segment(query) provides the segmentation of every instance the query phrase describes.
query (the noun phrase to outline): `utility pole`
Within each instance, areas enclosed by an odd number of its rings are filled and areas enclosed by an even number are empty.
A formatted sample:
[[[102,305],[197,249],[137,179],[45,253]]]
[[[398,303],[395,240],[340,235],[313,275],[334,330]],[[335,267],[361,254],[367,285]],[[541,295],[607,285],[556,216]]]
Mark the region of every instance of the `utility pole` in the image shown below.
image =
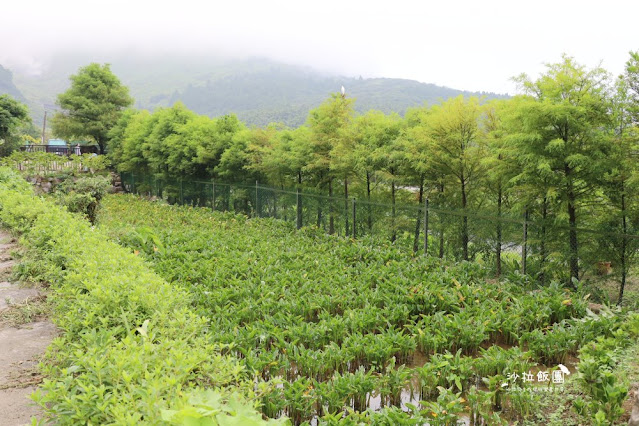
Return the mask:
[[[46,145],[45,140],[45,132],[47,115],[47,111],[45,109],[44,113],[44,117],[42,131],[42,145]]]

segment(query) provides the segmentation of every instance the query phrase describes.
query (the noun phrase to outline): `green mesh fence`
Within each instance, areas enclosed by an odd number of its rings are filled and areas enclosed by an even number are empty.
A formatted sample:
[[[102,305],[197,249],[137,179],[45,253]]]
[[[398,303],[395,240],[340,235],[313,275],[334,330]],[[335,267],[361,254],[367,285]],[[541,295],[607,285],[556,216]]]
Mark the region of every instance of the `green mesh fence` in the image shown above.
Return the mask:
[[[501,248],[501,254],[506,257],[510,270],[522,269],[523,265],[513,258],[521,258],[524,242],[523,219],[486,213],[482,215],[475,212],[441,208],[425,201],[404,202],[383,203],[340,196],[331,197],[310,190],[280,189],[262,185],[233,184],[211,181],[168,179],[162,176],[122,173],[121,178],[125,191],[165,200],[169,203],[205,207],[218,211],[226,211],[244,214],[251,217],[269,217],[289,222],[298,228],[313,226],[339,236],[375,240],[400,246],[417,253],[427,253],[434,256],[461,259],[479,260],[489,265],[495,263],[490,260],[497,257],[497,248]]]
[[[599,230],[579,229],[580,245],[573,248],[568,226],[537,218],[525,220],[524,213],[492,210],[479,211],[446,208],[424,200],[418,203],[418,196],[410,191],[404,191],[402,200],[394,203],[370,201],[366,199],[337,196],[330,197],[311,189],[280,189],[259,184],[252,185],[193,180],[167,179],[162,176],[121,173],[121,179],[126,191],[164,200],[169,203],[205,207],[217,211],[235,212],[252,217],[268,217],[285,221],[296,227],[315,227],[335,235],[367,240],[379,244],[393,244],[413,253],[458,260],[470,260],[483,264],[497,275],[524,272],[542,281],[558,280],[571,282],[571,257],[578,256],[582,276],[603,283],[632,274],[636,266],[633,262],[639,246],[639,236],[616,233],[614,228],[609,232]],[[602,244],[609,247],[602,251]],[[622,263],[623,271],[618,270]]]

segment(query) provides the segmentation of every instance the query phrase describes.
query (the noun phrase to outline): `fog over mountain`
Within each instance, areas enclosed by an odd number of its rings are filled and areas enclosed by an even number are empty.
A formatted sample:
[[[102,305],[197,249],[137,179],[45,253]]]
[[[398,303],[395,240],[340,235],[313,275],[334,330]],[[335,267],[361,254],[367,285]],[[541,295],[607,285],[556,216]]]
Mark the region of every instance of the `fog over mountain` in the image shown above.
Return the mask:
[[[13,74],[10,70],[5,68],[0,64],[0,94],[8,94],[16,99],[24,102],[26,100],[20,91],[15,85],[13,81]]]
[[[69,76],[77,72],[78,68],[94,61],[110,63],[112,70],[130,90],[136,108],[151,109],[170,106],[179,101],[195,112],[213,117],[233,113],[248,124],[263,126],[271,122],[282,122],[290,126],[298,126],[304,123],[309,110],[317,106],[333,92],[339,91],[341,86],[345,86],[348,94],[356,99],[356,111],[363,112],[372,109],[403,114],[408,107],[430,104],[461,94],[483,96],[490,98],[501,96],[490,93],[474,93],[403,79],[344,76],[295,65],[291,65],[263,58],[236,59],[227,57],[180,54],[159,56],[125,51],[111,54],[72,53],[56,55],[35,74],[23,68],[13,74],[13,81],[6,74],[0,92],[13,93],[29,103],[35,123],[40,123],[45,110],[56,110],[55,97],[69,86]]]
[[[262,124],[272,119],[298,125],[309,109],[344,84],[349,94],[357,98],[356,108],[361,111],[370,108],[403,112],[407,107],[459,94],[482,91],[515,95],[519,90],[512,77],[524,73],[534,77],[545,70],[545,64],[559,61],[564,53],[574,57],[578,63],[588,67],[601,65],[614,76],[621,73],[631,51],[637,50],[636,24],[639,2],[611,0],[595,8],[571,1],[539,0],[533,4],[502,0],[439,2],[365,0],[308,2],[290,0],[221,2],[145,0],[97,0],[90,2],[75,0],[25,0],[3,4],[0,32],[0,64],[14,73],[12,77],[0,76],[8,85],[2,91],[14,91],[13,83],[28,101],[35,119],[40,121],[45,109],[53,111],[55,96],[68,86],[68,76],[90,62],[111,63],[113,70],[130,89],[138,107],[153,108],[180,100],[197,112],[214,115],[234,112],[250,123]]]
[[[523,72],[536,75],[544,69],[544,63],[558,61],[563,53],[574,56],[578,62],[590,67],[601,64],[614,75],[621,73],[629,51],[637,49],[636,24],[639,3],[626,0],[611,0],[596,6],[573,1],[539,0],[533,3],[502,0],[433,2],[366,0],[303,2],[291,0],[214,2],[195,0],[168,1],[162,0],[95,0],[90,2],[77,0],[23,0],[3,3],[0,31],[0,63],[17,73],[41,74],[55,56],[67,51],[84,51],[96,56],[105,56],[126,50],[133,56],[224,56],[240,60],[252,57],[265,57],[275,61],[350,76],[401,78],[466,90],[515,94],[517,88],[510,78]]]

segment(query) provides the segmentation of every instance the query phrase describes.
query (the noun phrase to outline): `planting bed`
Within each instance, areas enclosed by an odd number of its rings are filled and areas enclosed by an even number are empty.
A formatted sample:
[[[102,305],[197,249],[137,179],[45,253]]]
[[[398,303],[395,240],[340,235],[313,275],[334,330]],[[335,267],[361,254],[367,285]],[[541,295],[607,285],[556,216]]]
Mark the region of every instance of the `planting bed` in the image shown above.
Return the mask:
[[[446,424],[464,416],[475,422],[501,420],[529,417],[538,397],[531,387],[544,386],[561,393],[561,385],[536,373],[547,371],[550,376],[586,343],[600,336],[613,336],[621,326],[622,317],[605,310],[597,316],[588,310],[587,295],[555,285],[535,287],[524,278],[499,282],[487,279],[481,266],[469,263],[450,265],[436,258],[412,257],[390,245],[376,245],[328,236],[309,228],[299,232],[281,221],[266,219],[250,220],[238,215],[214,213],[204,208],[177,207],[127,196],[109,196],[99,217],[99,228],[149,262],[161,277],[186,289],[197,312],[210,320],[209,333],[216,342],[228,344],[227,354],[234,355],[255,378],[256,386],[271,389],[261,397],[261,410],[267,417],[289,416],[294,423],[349,421]],[[524,373],[531,373],[533,380],[526,380]]]

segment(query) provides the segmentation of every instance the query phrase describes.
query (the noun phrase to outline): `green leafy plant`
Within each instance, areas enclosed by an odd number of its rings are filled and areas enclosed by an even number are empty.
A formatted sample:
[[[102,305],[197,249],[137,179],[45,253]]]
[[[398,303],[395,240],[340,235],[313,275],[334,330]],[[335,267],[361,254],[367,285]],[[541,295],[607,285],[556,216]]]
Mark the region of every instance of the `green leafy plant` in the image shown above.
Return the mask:
[[[231,394],[228,398],[213,390],[201,390],[191,392],[187,397],[188,403],[178,409],[162,410],[162,420],[170,424],[186,426],[200,425],[205,426],[236,426],[243,425],[249,426],[272,425],[290,425],[289,421],[285,418],[265,420],[244,398],[237,394]]]
[[[68,179],[55,189],[58,201],[70,211],[85,214],[91,223],[95,223],[98,208],[101,200],[107,192],[111,185],[110,180],[102,176],[96,176],[92,177],[83,177],[76,179]]]

